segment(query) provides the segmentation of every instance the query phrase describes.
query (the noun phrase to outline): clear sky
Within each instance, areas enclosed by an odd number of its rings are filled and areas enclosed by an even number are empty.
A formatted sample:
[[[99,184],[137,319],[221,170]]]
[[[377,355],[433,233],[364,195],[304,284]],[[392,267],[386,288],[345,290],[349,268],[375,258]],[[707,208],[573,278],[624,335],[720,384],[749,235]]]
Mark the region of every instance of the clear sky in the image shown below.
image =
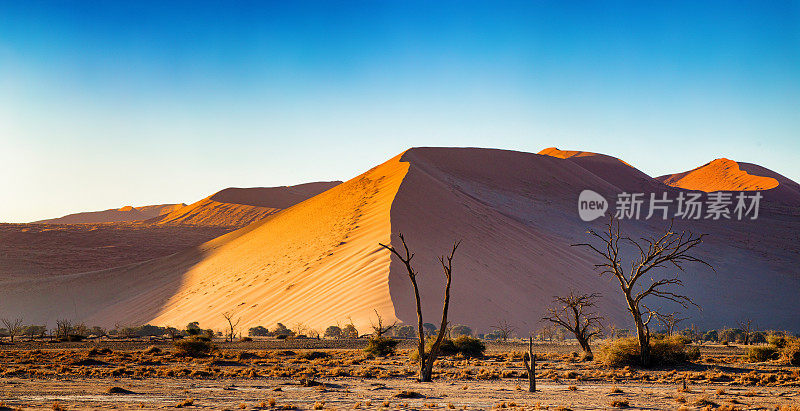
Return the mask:
[[[719,157],[757,163],[800,182],[800,2],[763,1],[567,2],[563,1],[485,2],[463,1],[260,2],[34,1],[0,0],[0,221],[23,222],[81,211],[170,202],[193,202],[222,188],[287,185],[318,180],[349,179],[411,146],[479,146],[537,152],[546,146],[602,152],[621,158],[653,176],[690,169]]]

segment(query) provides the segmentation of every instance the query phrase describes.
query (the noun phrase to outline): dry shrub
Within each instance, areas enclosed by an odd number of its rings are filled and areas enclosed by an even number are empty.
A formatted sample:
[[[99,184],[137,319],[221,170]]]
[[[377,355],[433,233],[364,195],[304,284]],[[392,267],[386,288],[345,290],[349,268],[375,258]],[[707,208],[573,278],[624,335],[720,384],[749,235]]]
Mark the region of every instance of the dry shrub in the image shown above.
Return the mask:
[[[800,338],[792,338],[787,341],[785,346],[783,347],[782,352],[783,357],[793,366],[800,366]]]
[[[717,407],[718,404],[717,404],[712,401],[706,396],[701,396],[703,397],[698,398],[692,402],[692,405],[700,407],[709,406],[713,407]]]
[[[777,358],[778,354],[778,350],[774,347],[768,346],[750,346],[747,353],[744,357],[744,360],[750,362],[763,362],[768,360]]]
[[[314,360],[323,358],[327,358],[330,356],[328,353],[320,351],[305,351],[298,354],[297,353],[297,358],[307,360]]]
[[[680,364],[688,361],[694,357],[699,356],[699,351],[695,352],[694,349],[687,351],[685,342],[682,338],[670,337],[659,339],[652,339],[650,342],[650,354],[652,365],[659,366]],[[601,347],[600,354],[598,359],[605,364],[610,366],[617,367],[636,365],[640,365],[640,352],[637,338],[629,337],[631,338],[622,338],[613,340]]]
[[[629,401],[626,399],[614,399],[610,401],[610,406],[617,408],[624,408],[629,407]]]
[[[377,356],[386,356],[390,355],[394,353],[399,341],[391,338],[379,337],[374,337],[369,339],[368,344],[365,350],[368,353]]]
[[[623,393],[623,391],[619,388],[617,386],[613,386],[610,391],[610,393],[615,394]]]
[[[66,409],[57,401],[52,404],[52,410],[55,411],[63,411]]]
[[[176,349],[176,354],[180,356],[193,357],[205,357],[215,348],[211,342],[197,338],[189,338],[175,341],[174,345]]]
[[[187,398],[181,402],[177,404],[176,404],[175,408],[180,408],[184,407],[191,406],[193,405],[195,400],[192,398]]]

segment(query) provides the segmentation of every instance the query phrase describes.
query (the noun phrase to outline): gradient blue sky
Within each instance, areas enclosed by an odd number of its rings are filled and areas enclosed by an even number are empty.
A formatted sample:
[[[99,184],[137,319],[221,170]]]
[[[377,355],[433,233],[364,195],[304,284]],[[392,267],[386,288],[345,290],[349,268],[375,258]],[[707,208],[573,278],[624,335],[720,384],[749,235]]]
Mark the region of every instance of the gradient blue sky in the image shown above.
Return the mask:
[[[719,157],[758,163],[800,182],[800,3],[775,1],[667,2],[436,2],[432,1],[294,2],[50,2],[0,0],[0,221],[23,222],[81,211],[170,202],[192,202],[225,187],[288,185],[317,180],[349,179],[411,146],[481,146],[536,152],[548,146],[602,152],[620,157],[653,176],[690,169]]]

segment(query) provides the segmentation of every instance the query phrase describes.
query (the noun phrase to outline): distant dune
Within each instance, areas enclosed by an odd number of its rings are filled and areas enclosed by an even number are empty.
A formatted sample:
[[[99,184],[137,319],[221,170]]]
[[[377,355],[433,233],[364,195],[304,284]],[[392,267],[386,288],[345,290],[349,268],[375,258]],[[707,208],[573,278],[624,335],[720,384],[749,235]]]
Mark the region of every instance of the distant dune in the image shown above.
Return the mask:
[[[309,198],[339,184],[339,182],[317,182],[288,187],[260,188],[227,188],[191,205],[130,207],[94,213],[81,213],[62,218],[60,223],[0,224],[0,279],[32,277],[46,277],[112,268],[145,261],[182,251],[266,217]],[[98,223],[89,223],[93,219],[109,219],[115,216],[137,217],[137,221],[121,221]],[[151,216],[158,211],[163,214],[143,221],[141,217]]]
[[[415,322],[413,294],[403,266],[377,245],[381,241],[400,246],[394,233],[403,232],[415,254],[426,322],[438,321],[444,279],[437,258],[459,238],[464,241],[455,258],[450,321],[467,324],[483,333],[503,319],[517,326],[521,334],[541,326],[539,319],[552,297],[573,290],[603,293],[598,307],[609,320],[627,329],[630,321],[612,279],[599,277],[593,268],[596,258],[586,250],[569,245],[587,240],[585,229],[603,225],[603,218],[587,224],[577,217],[577,196],[587,187],[610,199],[622,191],[677,192],[683,189],[667,186],[613,157],[598,155],[553,156],[491,149],[413,148],[355,178],[243,228],[177,254],[119,268],[46,279],[0,281],[3,301],[0,316],[21,314],[31,321],[54,321],[68,308],[77,320],[100,325],[151,323],[178,326],[197,320],[205,327],[223,329],[222,312],[232,311],[242,318],[241,327],[303,324],[319,329],[351,318],[360,331],[367,331],[376,308],[387,321]],[[698,328],[730,326],[747,317],[761,327],[800,330],[800,300],[795,298],[800,286],[800,244],[796,241],[800,225],[799,212],[765,208],[757,221],[676,221],[676,228],[711,234],[697,254],[714,265],[716,272],[692,265],[683,277],[686,292],[704,309],[684,312]],[[635,238],[664,230],[664,220],[624,221],[623,228]]]
[[[674,187],[707,192],[722,191],[763,191],[771,200],[794,204],[800,204],[800,185],[785,177],[766,168],[754,164],[738,162],[724,158],[720,158],[689,171],[656,177],[657,180]]]
[[[221,227],[233,227],[237,228],[245,226],[314,196],[341,183],[339,180],[331,182],[317,182],[298,185],[266,188],[227,188],[195,203],[176,209],[169,213],[161,215],[147,222],[156,224],[214,226]]]
[[[186,205],[184,204],[164,204],[162,205],[152,205],[136,207],[127,206],[117,209],[111,209],[103,211],[85,212],[70,214],[62,217],[37,221],[32,223],[47,224],[92,224],[114,222],[125,222],[146,220],[164,214],[169,213]]]

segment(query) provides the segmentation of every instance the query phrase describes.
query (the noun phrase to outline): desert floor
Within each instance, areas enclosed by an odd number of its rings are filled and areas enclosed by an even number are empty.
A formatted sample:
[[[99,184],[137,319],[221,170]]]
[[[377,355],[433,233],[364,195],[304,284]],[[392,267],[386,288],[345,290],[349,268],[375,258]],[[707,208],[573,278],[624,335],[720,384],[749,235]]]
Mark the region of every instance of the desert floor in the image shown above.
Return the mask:
[[[364,341],[258,341],[254,342],[220,344],[220,351],[209,357],[196,359],[174,356],[168,343],[128,342],[73,343],[65,344],[27,343],[0,346],[0,400],[7,409],[47,408],[52,409],[144,408],[265,409],[538,409],[612,409],[612,402],[634,409],[800,409],[800,368],[775,363],[741,364],[741,347],[702,347],[702,359],[697,363],[677,368],[646,370],[605,367],[597,363],[579,363],[572,354],[574,346],[562,344],[539,344],[535,349],[545,358],[537,362],[538,392],[527,393],[527,380],[521,361],[522,344],[490,344],[484,359],[445,358],[437,363],[434,383],[419,383],[414,380],[415,368],[408,355],[411,342],[405,342],[396,356],[373,358],[358,348]],[[685,379],[688,390],[682,388]]]

